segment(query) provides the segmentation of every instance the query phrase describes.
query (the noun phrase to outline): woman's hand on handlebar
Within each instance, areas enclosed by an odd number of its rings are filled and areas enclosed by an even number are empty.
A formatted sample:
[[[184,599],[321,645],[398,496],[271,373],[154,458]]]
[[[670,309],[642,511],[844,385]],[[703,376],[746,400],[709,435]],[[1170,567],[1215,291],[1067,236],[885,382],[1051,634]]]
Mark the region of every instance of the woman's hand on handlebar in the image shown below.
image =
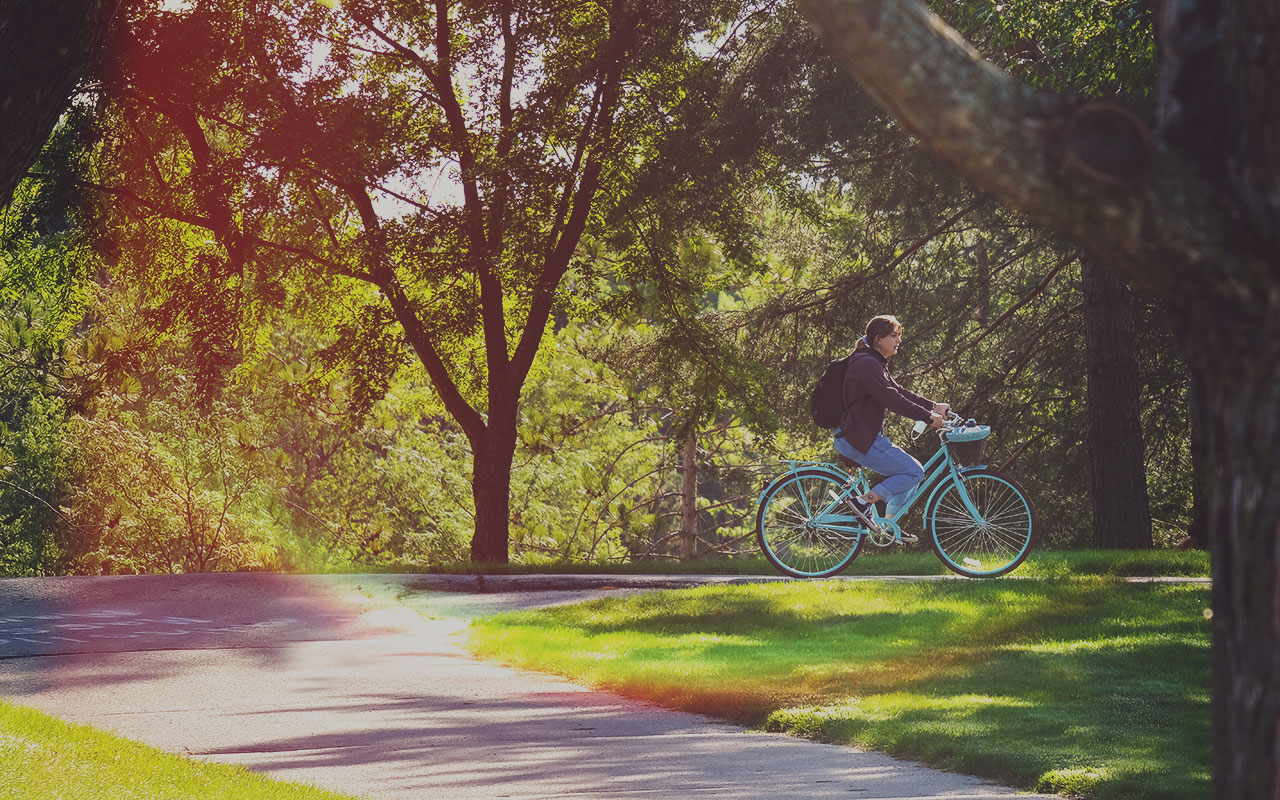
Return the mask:
[[[944,417],[944,418],[948,416],[948,412],[950,412],[951,408],[950,404],[938,402],[934,404],[933,413]]]
[[[929,425],[936,429],[941,429],[946,422],[946,417],[939,413],[931,413]]]

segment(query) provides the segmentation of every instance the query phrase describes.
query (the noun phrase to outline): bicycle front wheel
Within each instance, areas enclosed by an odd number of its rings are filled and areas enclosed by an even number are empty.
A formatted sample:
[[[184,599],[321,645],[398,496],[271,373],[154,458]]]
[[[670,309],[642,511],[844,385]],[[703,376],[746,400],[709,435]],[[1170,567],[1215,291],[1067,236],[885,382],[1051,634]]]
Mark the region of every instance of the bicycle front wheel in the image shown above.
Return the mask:
[[[975,518],[966,504],[956,483],[952,482],[942,489],[926,516],[935,552],[949,569],[969,577],[993,577],[1005,574],[1016,568],[1028,556],[1035,528],[1034,511],[1025,491],[1013,480],[988,470],[965,473],[962,477],[963,488],[979,518]]]
[[[779,479],[766,489],[759,505],[757,517],[757,537],[763,553],[773,566],[783,573],[794,577],[813,578],[832,576],[846,568],[860,552],[865,531],[846,504],[843,483],[832,474],[819,470],[803,470]]]

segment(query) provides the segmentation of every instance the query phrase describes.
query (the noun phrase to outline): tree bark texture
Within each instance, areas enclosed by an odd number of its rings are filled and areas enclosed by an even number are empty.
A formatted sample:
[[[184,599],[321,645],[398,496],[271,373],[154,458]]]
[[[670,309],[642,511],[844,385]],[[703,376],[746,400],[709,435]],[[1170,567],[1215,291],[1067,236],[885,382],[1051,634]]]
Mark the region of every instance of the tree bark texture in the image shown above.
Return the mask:
[[[39,154],[67,103],[73,88],[94,58],[97,47],[103,39],[119,0],[7,0],[0,11],[0,115],[4,120],[4,135],[0,137],[0,203],[7,203],[15,189]]]
[[[1125,282],[1085,258],[1083,270],[1084,313],[1087,362],[1087,402],[1094,545],[1101,548],[1140,549],[1153,546],[1149,500],[1144,463],[1144,448],[1139,411],[1139,390],[1134,342],[1134,296]]]
[[[682,449],[681,528],[680,533],[680,557],[682,561],[694,560],[697,554],[696,550],[698,527],[697,500],[698,492],[698,473],[697,458],[698,440],[696,430],[690,430]]]
[[[1272,0],[1166,0],[1160,12],[1161,67],[1156,130],[1146,132],[1131,112],[1021,85],[987,62],[918,0],[796,0],[842,64],[924,145],[1002,202],[1053,228],[1094,257],[1097,263],[1162,300],[1183,342],[1184,353],[1200,398],[1192,425],[1202,426],[1213,578],[1214,696],[1214,794],[1224,799],[1280,797],[1280,470],[1275,469],[1280,445],[1280,80],[1280,6]],[[1137,157],[1147,162],[1141,170],[1129,168]]]
[[[1217,798],[1280,798],[1280,568],[1280,471],[1276,467],[1280,438],[1280,303],[1272,300],[1271,322],[1250,327],[1249,334],[1258,337],[1249,351],[1235,348],[1236,336],[1226,332],[1193,343],[1190,368],[1205,378],[1203,397],[1193,424],[1203,426],[1209,534],[1212,563],[1213,658],[1214,779]]]
[[[491,413],[489,426],[482,438],[471,440],[473,455],[473,471],[472,490],[475,509],[475,528],[470,549],[471,560],[476,563],[504,564],[509,562],[510,487],[511,471],[516,443],[514,407],[508,419],[495,420]]]

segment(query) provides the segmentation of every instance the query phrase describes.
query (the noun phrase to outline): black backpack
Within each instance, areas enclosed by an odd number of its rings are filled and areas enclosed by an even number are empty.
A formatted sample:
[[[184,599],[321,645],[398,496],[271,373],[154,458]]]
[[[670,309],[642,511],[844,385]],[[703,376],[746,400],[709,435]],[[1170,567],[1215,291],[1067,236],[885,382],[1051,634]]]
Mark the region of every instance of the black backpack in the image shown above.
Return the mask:
[[[820,427],[828,429],[838,428],[844,411],[843,390],[844,379],[851,356],[830,362],[813,388],[811,394],[811,412],[814,423]]]

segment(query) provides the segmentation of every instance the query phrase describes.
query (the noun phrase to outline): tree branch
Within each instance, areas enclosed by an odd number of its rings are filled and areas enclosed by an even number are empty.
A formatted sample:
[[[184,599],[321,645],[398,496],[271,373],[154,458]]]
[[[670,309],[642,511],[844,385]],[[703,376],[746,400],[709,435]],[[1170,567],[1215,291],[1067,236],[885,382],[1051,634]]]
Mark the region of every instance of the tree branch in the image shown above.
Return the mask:
[[[595,151],[590,153],[572,201],[572,209],[565,225],[558,238],[553,238],[554,248],[546,257],[542,271],[534,288],[526,324],[512,359],[513,372],[517,381],[522,381],[531,367],[553,305],[555,290],[568,268],[572,256],[584,231],[603,168],[604,152]],[[606,66],[598,118],[599,128],[593,139],[597,148],[609,146],[615,113],[621,99],[621,75],[631,33],[627,29],[626,21],[610,16],[610,38],[605,46]],[[579,145],[585,152],[590,146],[583,138]]]
[[[797,0],[798,6],[836,57],[901,124],[931,151],[1008,206],[1025,213],[1083,245],[1100,262],[1159,297],[1173,301],[1200,286],[1209,255],[1222,252],[1230,227],[1204,184],[1189,165],[1119,111],[1081,115],[1085,105],[1077,98],[1044,93],[1018,82],[989,63],[919,0]],[[1147,160],[1148,167],[1135,177],[1107,173],[1096,164],[1123,153]],[[1098,144],[1102,153],[1091,151],[1089,141]]]
[[[935,238],[947,232],[961,220],[983,205],[981,200],[976,200],[917,238],[909,245],[896,254],[894,258],[872,271],[855,273],[830,287],[799,290],[801,294],[814,298],[801,302],[793,302],[795,292],[784,294],[760,308],[760,313],[743,315],[747,323],[762,318],[774,320],[790,315],[797,318],[804,312],[816,307],[823,307],[848,296],[856,287],[885,276]]]
[[[452,30],[449,20],[449,0],[435,0],[436,16],[436,47],[437,59],[434,70],[428,73],[439,95],[456,151],[459,158],[460,174],[468,220],[467,230],[477,254],[488,254],[489,248],[484,229],[483,206],[478,188],[475,157],[471,149],[466,122],[452,83],[451,42]]]
[[[418,315],[416,305],[407,296],[392,267],[386,264],[381,248],[382,233],[380,223],[369,196],[362,186],[349,184],[341,187],[348,195],[359,211],[365,228],[365,236],[370,240],[365,249],[366,268],[389,302],[412,348],[425,368],[448,413],[457,421],[473,444],[479,442],[486,432],[483,418],[463,397],[436,347],[435,342]]]
[[[513,123],[512,90],[516,61],[519,48],[519,41],[515,30],[513,30],[510,10],[499,10],[504,50],[503,69],[499,92],[499,126],[497,152],[497,164],[500,169],[507,168],[507,163],[516,133]],[[496,250],[500,250],[502,241],[509,197],[510,187],[507,182],[501,182],[492,200],[489,211],[489,238]]]
[[[928,363],[909,371],[906,376],[916,375],[929,372],[957,359],[961,354],[975,347],[998,329],[1019,310],[1034,299],[1042,295],[1054,278],[1064,269],[1078,259],[1078,255],[1073,253],[1062,258],[1055,264],[1038,284],[1030,290],[1017,302],[984,328],[973,338],[957,347],[947,354],[939,357]]]

